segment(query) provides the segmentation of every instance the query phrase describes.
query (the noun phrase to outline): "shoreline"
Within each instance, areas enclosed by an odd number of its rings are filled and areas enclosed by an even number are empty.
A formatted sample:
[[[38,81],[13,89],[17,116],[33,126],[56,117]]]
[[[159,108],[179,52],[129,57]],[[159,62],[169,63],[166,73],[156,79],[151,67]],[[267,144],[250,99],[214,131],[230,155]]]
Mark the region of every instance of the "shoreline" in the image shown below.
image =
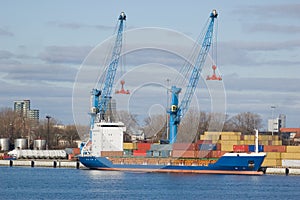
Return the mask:
[[[78,169],[87,168],[78,161],[60,160],[37,160],[31,159],[33,160],[0,160],[0,166],[8,166],[12,167],[16,166],[32,167],[39,167],[58,168],[73,168]]]
[[[0,166],[21,167],[37,167],[58,168],[64,168],[83,169],[88,169],[78,161],[60,160],[37,160],[31,159],[33,160],[0,160]],[[266,169],[265,174],[270,175],[300,175],[300,168],[279,167],[270,167]]]

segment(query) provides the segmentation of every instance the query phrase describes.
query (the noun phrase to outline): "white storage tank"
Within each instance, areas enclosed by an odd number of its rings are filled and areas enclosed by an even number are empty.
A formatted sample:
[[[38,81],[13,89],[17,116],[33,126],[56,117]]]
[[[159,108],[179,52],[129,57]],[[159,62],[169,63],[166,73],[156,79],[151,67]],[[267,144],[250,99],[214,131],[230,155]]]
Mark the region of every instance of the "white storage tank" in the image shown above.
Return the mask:
[[[0,151],[8,151],[9,149],[10,141],[9,143],[9,138],[0,138]]]
[[[28,149],[28,144],[27,139],[23,138],[17,138],[19,139],[15,139],[14,143],[15,147],[15,149]]]
[[[46,140],[38,139],[36,140],[34,140],[34,142],[33,146],[34,150],[45,150],[46,148]]]

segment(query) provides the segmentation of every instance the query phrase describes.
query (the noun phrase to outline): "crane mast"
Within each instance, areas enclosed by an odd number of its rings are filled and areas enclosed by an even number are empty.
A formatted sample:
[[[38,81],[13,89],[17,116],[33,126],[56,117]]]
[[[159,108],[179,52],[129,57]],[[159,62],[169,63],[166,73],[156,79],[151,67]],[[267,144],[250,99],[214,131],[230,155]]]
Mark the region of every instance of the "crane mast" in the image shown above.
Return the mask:
[[[92,137],[92,133],[91,131],[93,127],[95,122],[100,121],[105,119],[105,115],[108,108],[108,105],[111,99],[111,95],[114,82],[117,69],[118,68],[119,60],[122,48],[123,33],[124,25],[124,21],[126,20],[126,16],[124,12],[121,12],[121,13],[118,19],[120,22],[118,27],[116,39],[114,44],[111,58],[108,67],[106,71],[104,83],[102,90],[99,90],[95,88],[91,90],[91,108],[90,117],[91,115],[90,122],[90,142]]]
[[[201,46],[200,52],[197,57],[192,71],[189,80],[186,91],[181,102],[180,106],[178,107],[179,98],[179,94],[182,89],[175,86],[171,86],[171,107],[168,112],[170,116],[169,124],[170,126],[169,143],[176,143],[178,125],[179,125],[181,120],[187,112],[196,88],[200,78],[201,72],[205,62],[208,53],[212,44],[213,33],[214,29],[214,22],[218,15],[217,11],[213,10],[210,15],[210,21]]]

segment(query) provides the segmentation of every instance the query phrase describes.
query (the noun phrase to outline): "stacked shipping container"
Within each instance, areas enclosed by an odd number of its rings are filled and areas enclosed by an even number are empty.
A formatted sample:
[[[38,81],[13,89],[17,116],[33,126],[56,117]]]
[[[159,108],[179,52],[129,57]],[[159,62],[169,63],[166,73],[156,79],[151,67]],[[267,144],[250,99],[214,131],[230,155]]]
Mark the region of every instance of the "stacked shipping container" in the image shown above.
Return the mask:
[[[188,143],[162,144],[140,143],[124,143],[124,155],[142,156],[149,157],[157,157],[162,158],[167,157],[192,159],[197,158],[218,158],[222,156],[227,152],[255,152],[255,135],[243,135],[239,132],[205,132],[204,135],[201,135],[199,140],[192,144]],[[259,146],[258,150],[261,152],[267,152],[266,158],[262,166],[285,166],[299,164],[298,167],[300,166],[300,146],[281,146],[282,142],[278,136],[263,135],[259,135]]]

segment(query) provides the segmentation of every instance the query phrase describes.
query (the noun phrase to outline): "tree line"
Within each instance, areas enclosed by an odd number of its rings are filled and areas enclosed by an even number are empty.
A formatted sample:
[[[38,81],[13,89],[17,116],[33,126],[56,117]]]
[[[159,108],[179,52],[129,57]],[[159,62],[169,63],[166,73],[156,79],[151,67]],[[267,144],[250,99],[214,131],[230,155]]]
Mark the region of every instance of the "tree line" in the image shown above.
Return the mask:
[[[0,138],[10,138],[12,144],[16,138],[30,138],[31,143],[36,139],[49,139],[49,147],[53,149],[58,148],[71,147],[75,147],[78,145],[74,141],[82,139],[78,136],[88,135],[88,126],[77,127],[74,125],[68,125],[63,127],[57,126],[58,122],[55,118],[49,118],[49,127],[47,118],[37,122],[21,116],[10,108],[0,108]],[[186,115],[182,120],[178,128],[177,142],[189,142],[199,138],[206,131],[231,131],[240,132],[243,134],[253,134],[253,129],[262,129],[262,119],[260,115],[249,112],[244,112],[231,116],[218,113],[212,113],[200,112],[190,109]],[[116,120],[124,122],[127,129],[126,133],[129,135],[140,133],[144,133],[145,137],[154,140],[166,139],[168,131],[168,115],[158,115],[146,118],[143,125],[138,124],[137,116],[124,111],[118,111],[116,114]],[[65,144],[58,143],[65,140]],[[83,133],[78,134],[78,130]]]
[[[54,118],[50,118],[48,123],[48,119],[43,119],[38,121],[29,119],[30,118],[25,117],[14,111],[10,108],[0,108],[0,138],[9,138],[12,145],[15,139],[19,138],[23,138],[30,139],[30,143],[31,149],[33,144],[33,140],[40,139],[47,140],[49,137],[49,141],[48,145],[50,149],[55,149],[69,147],[77,147],[76,140],[80,140],[77,130],[75,125],[60,126],[56,125],[60,123]]]
[[[261,116],[255,113],[249,112],[244,112],[231,116],[218,113],[214,113],[198,112],[194,110],[190,109],[186,115],[182,120],[178,128],[177,142],[188,142],[193,141],[200,138],[200,135],[207,131],[221,131],[240,132],[243,134],[254,134],[254,129],[262,129],[263,127],[262,120]],[[167,138],[167,134],[169,130],[168,123],[168,115],[158,115],[146,118],[142,127],[137,124],[137,116],[128,114],[124,114],[123,110],[121,117],[118,115],[120,121],[124,122],[127,128],[128,133],[133,134],[138,129],[145,133],[146,138],[150,138],[154,140],[158,140]]]

